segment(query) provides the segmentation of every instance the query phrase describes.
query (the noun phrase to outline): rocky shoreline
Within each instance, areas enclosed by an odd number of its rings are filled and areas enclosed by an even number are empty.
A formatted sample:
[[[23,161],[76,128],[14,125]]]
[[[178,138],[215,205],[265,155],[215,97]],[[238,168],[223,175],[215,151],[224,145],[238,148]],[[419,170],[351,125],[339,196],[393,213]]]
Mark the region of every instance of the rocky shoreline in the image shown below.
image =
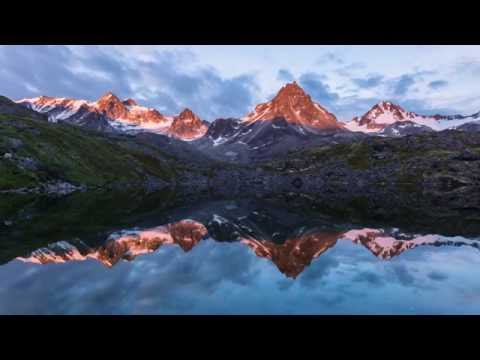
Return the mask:
[[[231,198],[280,196],[290,198],[303,198],[322,206],[339,207],[354,204],[371,213],[382,215],[387,213],[410,212],[418,211],[440,216],[469,214],[474,215],[480,213],[480,134],[451,131],[443,134],[432,133],[396,139],[372,138],[357,143],[333,145],[291,154],[285,158],[243,166],[226,165],[211,172],[208,176],[186,177],[181,185],[187,191],[195,192],[206,191],[217,197]]]
[[[217,198],[257,198],[280,197],[305,201],[324,207],[339,208],[354,205],[370,213],[378,215],[421,212],[434,216],[463,215],[474,216],[480,212],[480,133],[450,132],[430,133],[399,138],[369,138],[357,142],[327,145],[295,152],[280,158],[249,164],[236,164],[216,162],[191,166],[187,163],[177,169],[171,181],[166,181],[154,176],[144,175],[143,181],[115,181],[99,186],[90,186],[58,180],[47,182],[37,187],[8,190],[6,192],[29,193],[51,196],[65,196],[77,191],[88,191],[97,189],[122,190],[137,188],[152,192],[162,189],[170,189],[183,197],[196,196],[200,194]]]

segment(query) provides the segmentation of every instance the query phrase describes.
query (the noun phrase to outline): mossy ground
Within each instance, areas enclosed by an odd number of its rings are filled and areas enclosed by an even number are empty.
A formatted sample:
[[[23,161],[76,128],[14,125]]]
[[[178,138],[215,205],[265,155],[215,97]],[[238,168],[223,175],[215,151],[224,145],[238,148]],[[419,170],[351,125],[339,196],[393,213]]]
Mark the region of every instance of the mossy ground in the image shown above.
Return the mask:
[[[81,184],[89,186],[100,186],[115,182],[131,183],[144,180],[148,175],[167,180],[174,176],[174,167],[161,159],[169,157],[157,150],[150,149],[150,153],[124,145],[135,140],[125,138],[120,141],[102,134],[78,128],[74,126],[61,124],[51,124],[43,121],[7,115],[0,115],[0,190],[35,186],[42,182],[54,179],[68,181],[74,184]],[[26,169],[18,165],[14,158],[5,158],[4,153],[9,153],[18,158],[30,158],[39,166],[35,169]],[[12,148],[11,143],[12,139],[22,142],[20,147]]]

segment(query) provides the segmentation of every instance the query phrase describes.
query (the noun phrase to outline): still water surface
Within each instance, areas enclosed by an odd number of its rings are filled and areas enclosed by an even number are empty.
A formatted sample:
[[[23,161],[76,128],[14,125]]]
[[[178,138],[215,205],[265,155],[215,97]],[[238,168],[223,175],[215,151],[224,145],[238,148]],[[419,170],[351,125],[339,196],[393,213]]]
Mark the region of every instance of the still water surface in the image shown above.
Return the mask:
[[[214,201],[156,210],[159,206],[143,200],[120,202],[111,198],[102,202],[82,199],[50,202],[22,202],[3,212],[4,220],[0,245],[0,313],[6,314],[480,314],[480,239],[475,230],[460,234],[441,231],[437,226],[405,229],[400,226],[355,222],[318,215],[313,215],[252,201]]]

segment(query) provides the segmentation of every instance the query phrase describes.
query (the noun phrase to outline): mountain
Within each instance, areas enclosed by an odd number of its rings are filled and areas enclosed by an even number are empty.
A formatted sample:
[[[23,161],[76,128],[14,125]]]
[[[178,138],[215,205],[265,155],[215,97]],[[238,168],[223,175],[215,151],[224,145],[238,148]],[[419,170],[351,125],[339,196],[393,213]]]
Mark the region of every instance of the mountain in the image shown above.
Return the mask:
[[[276,118],[284,118],[288,123],[293,124],[300,125],[308,129],[313,129],[330,130],[341,129],[342,125],[338,122],[335,116],[318,104],[312,101],[311,97],[295,82],[284,85],[277,94],[271,101],[257,105],[254,110],[242,119],[245,123],[249,123],[272,120]]]
[[[448,128],[457,129],[463,131],[467,131],[469,128],[473,131],[479,131],[475,130],[480,122],[480,112],[478,112],[473,114],[465,116],[463,115],[457,115],[444,117],[444,123],[448,124]]]
[[[204,136],[192,143],[198,149],[212,158],[234,162],[242,162],[259,161],[281,156],[289,152],[306,147],[312,147],[322,145],[349,142],[364,138],[365,134],[346,131],[342,129],[315,130],[307,129],[304,125],[292,123],[280,117],[267,121],[258,121],[246,122],[239,119],[218,119],[213,122]]]
[[[411,123],[416,123],[428,126],[435,126],[438,120],[434,116],[430,117],[419,115],[413,112],[408,112],[398,105],[388,101],[383,101],[377,104],[376,104],[368,111],[360,117],[356,117],[351,121],[345,124],[346,128],[352,131],[371,132],[380,132],[388,126],[399,122],[403,122],[407,121]]]
[[[48,119],[45,115],[37,113],[36,111],[31,110],[19,105],[6,97],[0,95],[0,115],[7,116],[11,115],[12,116],[27,117],[40,120],[46,121]]]
[[[427,127],[433,130],[438,131],[456,127],[474,121],[480,117],[480,112],[478,113],[466,116],[462,115],[420,115],[414,112],[408,112],[398,105],[388,101],[382,101],[374,106],[361,117],[356,117],[345,124],[345,128],[351,131],[355,131],[367,133],[378,133],[387,136],[400,136],[419,132],[420,131],[428,131]],[[404,123],[409,124],[403,127],[395,125]],[[417,127],[411,123],[423,126]]]
[[[112,93],[108,92],[98,99],[97,101],[91,102],[84,100],[80,100],[42,96],[35,98],[18,100],[17,102],[38,112],[47,114],[50,122],[54,122],[63,121],[69,123],[78,123],[79,118],[88,118],[92,121],[102,116],[106,119],[110,121],[110,125],[114,128],[125,131],[132,130],[138,130],[155,131],[160,132],[171,123],[171,120],[159,113],[157,110],[137,105],[135,101],[131,99],[122,101]],[[85,114],[96,114],[94,115],[87,115]]]
[[[205,135],[205,137],[213,141],[213,145],[217,146],[228,141],[230,141],[241,134],[242,132],[242,129],[247,129],[247,127],[242,124],[241,120],[233,118],[223,119],[225,118],[217,119],[211,123]],[[243,130],[244,133],[247,130]]]
[[[167,133],[177,138],[184,140],[194,140],[199,138],[203,136],[207,131],[208,127],[197,115],[193,113],[190,109],[186,108],[179,115],[174,117],[171,126],[168,128]]]
[[[142,128],[149,129],[154,129],[161,128],[170,123],[169,119],[168,119],[156,110],[152,108],[148,108],[138,105],[134,100],[130,99],[122,101],[112,93],[110,92],[103,96],[93,104],[93,107],[109,118],[118,121],[131,125],[136,125]]]
[[[466,120],[470,121],[475,120],[480,118],[480,110],[479,112],[469,115],[463,115],[459,114],[453,115],[440,115],[438,114],[433,116],[438,120],[448,120],[454,122],[452,121],[461,120]]]
[[[115,131],[129,133],[149,132],[171,136],[181,140],[192,140],[202,136],[207,130],[207,125],[188,108],[176,117],[165,116],[155,109],[141,106],[133,99],[120,100],[115,94],[109,92],[100,97],[97,101],[91,102],[84,100],[80,100],[42,96],[36,98],[19,100],[17,103],[40,113],[46,114],[50,122],[63,122],[76,125],[103,132],[111,132]]]
[[[70,124],[79,126],[91,130],[98,131],[106,133],[114,133],[118,130],[113,126],[109,118],[105,115],[95,110],[93,111],[85,104],[80,106],[74,116],[69,117],[69,118],[63,121]]]
[[[138,106],[138,103],[134,100],[130,98],[128,99],[127,99],[121,102],[126,106],[130,106],[128,107],[137,106]]]
[[[356,117],[348,123],[338,122],[335,116],[313,100],[297,83],[285,84],[270,101],[257,105],[253,111],[241,119],[218,119],[210,123],[202,120],[191,110],[187,108],[175,116],[166,116],[154,109],[141,106],[132,98],[122,100],[110,91],[93,102],[81,100],[43,96],[30,99],[24,99],[17,102],[30,109],[47,115],[50,122],[63,122],[106,133],[124,133],[129,134],[152,133],[190,142],[194,151],[200,151],[204,156],[219,160],[233,162],[259,161],[283,155],[291,151],[314,146],[350,142],[363,139],[361,133],[393,137],[418,134],[432,130],[440,131],[449,128],[457,128],[467,123],[474,122],[480,117],[480,113],[465,116],[461,115],[438,115],[426,116],[407,111],[390,101],[383,101],[375,105],[361,117]]]
[[[441,131],[447,129],[456,129],[461,126],[467,124],[474,123],[480,120],[480,111],[470,115],[459,115],[461,114],[453,115],[439,115],[438,113],[432,117],[438,121],[431,126],[434,130]]]
[[[480,121],[473,121],[456,127],[457,130],[462,131],[480,132]]]
[[[295,82],[283,86],[271,101],[256,106],[255,110],[242,119],[218,119],[211,123],[208,130],[203,137],[193,144],[201,151],[217,159],[243,162],[256,161],[282,155],[291,150],[307,146],[314,146],[320,144],[341,142],[354,140],[362,137],[357,133],[351,133],[345,130],[343,125],[330,113],[318,104],[312,101],[311,97]]]

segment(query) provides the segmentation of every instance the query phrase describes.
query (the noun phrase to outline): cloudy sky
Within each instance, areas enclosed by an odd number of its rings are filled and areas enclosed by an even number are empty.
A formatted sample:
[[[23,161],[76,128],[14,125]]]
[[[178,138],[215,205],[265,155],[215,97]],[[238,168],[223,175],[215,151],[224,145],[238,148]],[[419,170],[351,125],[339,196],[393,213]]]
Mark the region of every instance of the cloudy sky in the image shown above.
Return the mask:
[[[408,110],[426,114],[437,113],[451,114],[455,113],[470,114],[480,110],[480,46],[137,46],[7,46],[0,46],[0,94],[15,99],[44,95],[79,98],[93,100],[110,90],[122,98],[132,97],[141,104],[155,107],[165,114],[174,114],[187,106],[207,120],[223,117],[241,117],[250,111],[256,104],[270,99],[284,83],[296,80],[315,100],[337,115],[340,120],[348,120],[367,111],[372,105],[381,100],[397,102]]]

